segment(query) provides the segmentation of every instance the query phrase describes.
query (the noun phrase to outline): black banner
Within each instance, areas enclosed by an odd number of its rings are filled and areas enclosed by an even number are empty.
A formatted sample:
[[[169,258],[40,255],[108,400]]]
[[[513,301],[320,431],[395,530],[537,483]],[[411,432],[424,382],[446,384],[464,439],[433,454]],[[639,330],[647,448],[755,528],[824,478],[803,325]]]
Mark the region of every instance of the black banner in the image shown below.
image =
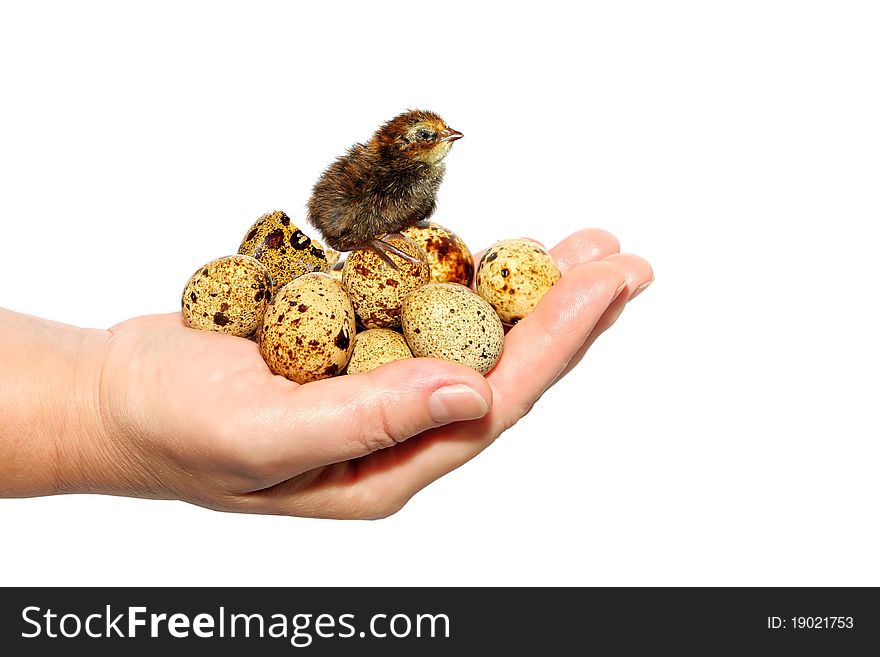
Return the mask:
[[[224,588],[220,589],[10,588],[0,590],[0,653],[8,655],[59,655],[81,650],[92,656],[161,651],[162,655],[190,655],[208,649],[212,654],[309,655],[372,654],[393,655],[448,655],[456,651],[489,648],[493,654],[584,654],[599,649],[620,654],[716,654],[736,649],[781,654],[857,654],[880,649],[880,599],[873,588],[553,588],[429,588]]]

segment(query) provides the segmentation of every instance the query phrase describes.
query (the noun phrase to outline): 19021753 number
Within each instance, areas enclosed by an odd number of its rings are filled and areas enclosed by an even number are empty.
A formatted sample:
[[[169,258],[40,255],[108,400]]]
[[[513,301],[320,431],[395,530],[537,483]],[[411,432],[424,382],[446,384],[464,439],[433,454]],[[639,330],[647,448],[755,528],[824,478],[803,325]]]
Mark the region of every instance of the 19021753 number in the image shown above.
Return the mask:
[[[849,616],[797,616],[789,618],[792,629],[852,629],[854,624],[853,617]]]

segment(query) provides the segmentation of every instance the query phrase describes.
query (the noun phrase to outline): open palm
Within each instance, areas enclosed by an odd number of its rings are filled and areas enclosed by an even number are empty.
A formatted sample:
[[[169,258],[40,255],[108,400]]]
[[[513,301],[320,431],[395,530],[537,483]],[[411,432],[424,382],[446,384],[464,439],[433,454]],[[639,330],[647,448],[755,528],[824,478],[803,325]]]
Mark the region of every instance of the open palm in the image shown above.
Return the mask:
[[[542,393],[578,363],[594,340],[615,321],[627,302],[653,279],[649,264],[635,255],[621,254],[615,237],[595,229],[577,232],[550,250],[564,275],[533,312],[509,331],[500,361],[485,377],[464,366],[440,360],[420,358],[391,362],[371,372],[299,385],[269,372],[254,342],[185,328],[179,313],[135,318],[113,328],[100,379],[100,398],[106,437],[99,457],[112,474],[96,487],[113,493],[159,498],[177,498],[219,510],[345,518],[384,517],[398,510],[420,489],[474,457],[530,410]]]

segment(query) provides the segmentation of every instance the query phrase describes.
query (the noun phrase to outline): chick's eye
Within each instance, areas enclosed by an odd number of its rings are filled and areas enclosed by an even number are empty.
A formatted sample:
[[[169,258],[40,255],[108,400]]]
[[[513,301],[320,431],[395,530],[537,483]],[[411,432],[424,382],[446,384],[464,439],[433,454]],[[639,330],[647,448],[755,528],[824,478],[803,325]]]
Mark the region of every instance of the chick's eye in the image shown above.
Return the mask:
[[[431,140],[435,139],[436,135],[428,130],[424,129],[425,128],[421,128],[416,131],[415,136],[417,140],[424,141]]]

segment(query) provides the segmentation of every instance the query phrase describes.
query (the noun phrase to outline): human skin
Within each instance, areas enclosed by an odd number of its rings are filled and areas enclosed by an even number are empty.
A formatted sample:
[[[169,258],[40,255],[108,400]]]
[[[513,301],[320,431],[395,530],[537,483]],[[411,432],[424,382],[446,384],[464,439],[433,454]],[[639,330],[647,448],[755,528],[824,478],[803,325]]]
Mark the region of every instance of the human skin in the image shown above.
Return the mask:
[[[615,322],[626,305],[654,279],[650,265],[638,256],[620,253],[617,239],[603,230],[579,230],[550,250],[564,274],[533,312],[508,331],[501,360],[485,377],[457,363],[421,358],[394,361],[369,372],[299,385],[271,373],[251,340],[184,328],[180,313],[137,317],[106,330],[82,329],[0,309],[0,497],[20,497],[70,493],[99,493],[158,499],[178,499],[217,510],[332,518],[381,518],[397,512],[417,491],[476,456],[531,409],[540,396],[578,363],[596,339]]]

